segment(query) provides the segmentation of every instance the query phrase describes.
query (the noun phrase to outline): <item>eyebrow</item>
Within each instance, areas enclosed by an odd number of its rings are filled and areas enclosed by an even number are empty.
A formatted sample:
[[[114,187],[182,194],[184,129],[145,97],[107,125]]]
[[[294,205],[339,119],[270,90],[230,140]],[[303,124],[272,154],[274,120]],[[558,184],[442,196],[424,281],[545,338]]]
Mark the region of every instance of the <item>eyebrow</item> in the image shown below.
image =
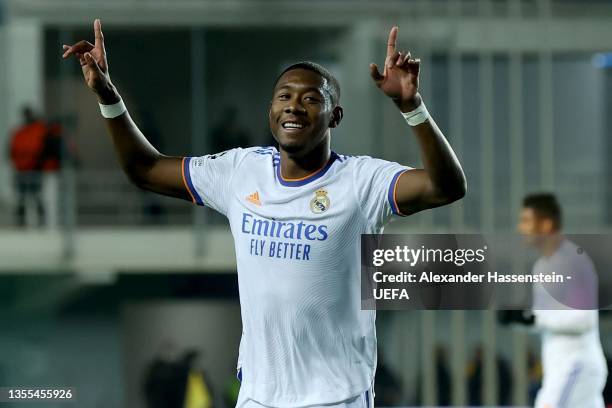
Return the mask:
[[[324,93],[317,87],[307,87],[305,90],[305,92],[311,92],[313,91],[318,93],[322,96],[324,96]],[[287,84],[280,87],[275,91],[278,92],[284,89],[292,89],[297,87]]]

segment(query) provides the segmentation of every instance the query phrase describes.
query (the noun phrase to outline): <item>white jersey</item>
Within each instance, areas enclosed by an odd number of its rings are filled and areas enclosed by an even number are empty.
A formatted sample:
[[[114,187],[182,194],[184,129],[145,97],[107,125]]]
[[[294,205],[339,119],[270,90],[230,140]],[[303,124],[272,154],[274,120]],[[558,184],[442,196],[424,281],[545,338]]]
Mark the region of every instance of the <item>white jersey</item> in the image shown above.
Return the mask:
[[[376,365],[375,311],[361,309],[360,234],[379,233],[394,214],[401,215],[394,199],[397,178],[409,168],[398,164],[365,156],[353,157],[333,153],[324,167],[302,179],[284,179],[280,172],[280,155],[274,147],[262,148],[234,149],[214,155],[183,159],[183,173],[185,182],[196,203],[214,208],[228,218],[235,243],[243,329],[238,366],[241,381],[240,400],[251,399],[267,406],[293,408],[340,402],[359,396],[371,388]]]
[[[591,387],[590,393],[595,399],[598,393],[600,398],[607,370],[599,335],[597,300],[597,276],[591,259],[573,243],[565,238],[556,252],[549,257],[543,256],[538,259],[533,268],[533,274],[549,274],[553,271],[564,276],[571,276],[570,285],[550,284],[539,284],[534,286],[534,311],[536,328],[542,331],[542,356],[544,376],[541,400],[546,396],[552,401],[545,401],[550,406],[565,406],[572,396],[572,390],[580,392],[578,388]],[[582,406],[588,407],[584,400]]]

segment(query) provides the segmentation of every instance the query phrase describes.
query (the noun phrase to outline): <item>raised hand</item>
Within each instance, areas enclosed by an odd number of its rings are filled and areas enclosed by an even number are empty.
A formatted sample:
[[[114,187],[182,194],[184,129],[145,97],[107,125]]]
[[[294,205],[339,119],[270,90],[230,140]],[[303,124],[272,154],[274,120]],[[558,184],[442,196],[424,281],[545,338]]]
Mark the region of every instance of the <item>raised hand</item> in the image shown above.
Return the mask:
[[[370,64],[371,75],[376,85],[399,106],[401,110],[406,111],[416,108],[420,103],[420,97],[418,94],[420,59],[412,57],[410,52],[396,51],[396,44],[398,27],[392,27],[389,34],[384,70],[381,75],[376,64]]]
[[[86,84],[93,92],[97,94],[101,102],[110,104],[117,102],[119,98],[112,85],[108,71],[108,67],[101,24],[100,19],[94,20],[94,30],[95,42],[93,45],[84,39],[71,46],[63,45],[64,53],[62,57],[65,59],[73,55],[77,58],[81,66],[82,71]]]

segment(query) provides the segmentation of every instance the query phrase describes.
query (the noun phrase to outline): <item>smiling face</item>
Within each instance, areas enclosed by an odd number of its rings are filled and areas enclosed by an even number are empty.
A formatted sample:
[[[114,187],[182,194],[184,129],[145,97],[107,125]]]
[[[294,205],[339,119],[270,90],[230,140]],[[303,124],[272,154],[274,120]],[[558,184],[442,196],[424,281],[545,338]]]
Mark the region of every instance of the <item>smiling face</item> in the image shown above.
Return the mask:
[[[293,155],[302,156],[310,152],[328,138],[330,134],[329,129],[337,126],[343,113],[339,106],[334,107],[328,89],[329,85],[325,79],[317,73],[307,69],[297,68],[286,72],[278,80],[275,87],[269,113],[269,124],[271,132],[282,150]]]

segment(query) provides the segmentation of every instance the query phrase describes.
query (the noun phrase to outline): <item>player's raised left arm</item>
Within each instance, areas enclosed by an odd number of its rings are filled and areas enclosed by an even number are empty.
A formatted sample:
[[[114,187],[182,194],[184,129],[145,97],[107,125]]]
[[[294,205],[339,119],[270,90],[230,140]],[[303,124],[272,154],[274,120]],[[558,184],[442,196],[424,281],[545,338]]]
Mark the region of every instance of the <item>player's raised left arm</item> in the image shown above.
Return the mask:
[[[419,144],[424,168],[405,172],[398,178],[395,193],[395,198],[399,208],[405,216],[422,210],[447,204],[462,198],[466,192],[466,180],[461,165],[441,130],[437,126],[434,119],[430,117],[422,123],[412,127]],[[388,96],[392,99],[401,112],[412,112],[421,105],[422,99],[418,91],[420,60],[413,58],[410,52],[400,52],[396,50],[397,27],[393,27],[390,32],[384,69],[382,75],[375,64],[370,64],[371,75],[378,87]]]

